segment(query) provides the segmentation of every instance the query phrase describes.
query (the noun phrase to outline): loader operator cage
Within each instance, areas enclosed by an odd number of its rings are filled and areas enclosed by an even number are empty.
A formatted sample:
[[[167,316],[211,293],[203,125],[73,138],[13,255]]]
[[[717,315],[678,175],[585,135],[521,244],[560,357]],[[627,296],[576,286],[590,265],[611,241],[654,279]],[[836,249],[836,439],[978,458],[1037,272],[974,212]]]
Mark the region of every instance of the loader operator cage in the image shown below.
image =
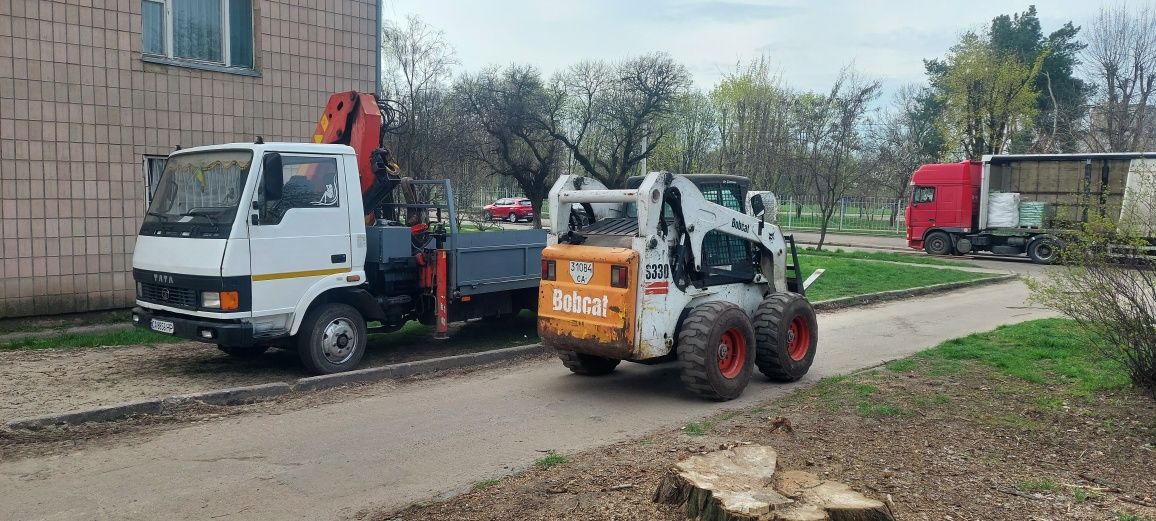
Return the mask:
[[[742,238],[717,231],[713,231],[706,234],[703,245],[703,265],[706,276],[704,282],[707,286],[751,280],[755,277],[757,261],[750,243]],[[697,187],[708,201],[742,213],[746,213],[745,203],[750,180],[739,176],[712,174],[695,174],[684,176]],[[626,179],[626,189],[638,188],[643,180],[643,176],[636,176]],[[636,218],[637,210],[634,203],[628,203],[625,214],[629,217]],[[673,219],[674,215],[669,205],[663,204],[663,219]]]

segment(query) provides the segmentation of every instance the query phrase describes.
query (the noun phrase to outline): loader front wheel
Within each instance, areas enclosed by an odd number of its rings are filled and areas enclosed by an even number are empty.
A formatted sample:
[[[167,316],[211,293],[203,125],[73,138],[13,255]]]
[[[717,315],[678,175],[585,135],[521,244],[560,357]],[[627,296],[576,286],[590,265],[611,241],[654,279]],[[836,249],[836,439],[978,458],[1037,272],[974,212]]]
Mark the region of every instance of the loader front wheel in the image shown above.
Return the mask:
[[[755,360],[755,334],[750,320],[746,313],[736,305],[724,302],[712,302],[695,307],[685,318],[678,336],[678,346],[677,351],[682,381],[691,392],[708,399],[723,401],[738,397],[749,383]]]
[[[766,298],[759,306],[755,313],[754,324],[758,346],[756,360],[756,364],[761,372],[772,380],[787,382],[800,379],[808,372],[815,356],[818,336],[816,316],[813,308],[803,296],[793,293],[777,293]]]
[[[566,367],[573,373],[588,376],[599,376],[611,373],[617,366],[620,362],[620,360],[568,351],[559,350],[558,356]]]

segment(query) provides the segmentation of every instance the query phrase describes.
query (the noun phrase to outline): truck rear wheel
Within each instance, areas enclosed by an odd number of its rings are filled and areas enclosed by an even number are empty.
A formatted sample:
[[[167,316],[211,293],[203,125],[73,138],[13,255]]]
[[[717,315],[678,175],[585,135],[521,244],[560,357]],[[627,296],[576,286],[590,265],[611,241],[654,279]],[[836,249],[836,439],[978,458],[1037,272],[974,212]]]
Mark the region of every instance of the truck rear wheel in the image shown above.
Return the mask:
[[[924,244],[925,250],[929,255],[938,255],[942,256],[951,254],[953,250],[951,238],[947,233],[941,232],[933,232],[925,238]]]
[[[318,374],[331,374],[350,370],[356,367],[365,353],[367,338],[366,324],[361,314],[354,308],[344,304],[331,303],[318,306],[307,314],[298,333],[298,354],[304,367],[311,372]]]
[[[1058,242],[1049,237],[1043,237],[1035,240],[1030,243],[1027,249],[1027,255],[1033,263],[1047,265],[1055,263],[1059,256],[1060,248]]]
[[[759,306],[755,314],[754,324],[757,340],[757,349],[756,364],[762,373],[773,380],[786,382],[798,380],[808,372],[815,356],[817,343],[817,324],[816,315],[812,306],[803,296],[792,293],[777,293],[766,298]]]
[[[749,383],[755,360],[755,335],[750,319],[744,311],[734,304],[723,302],[710,302],[699,306],[690,311],[684,320],[678,336],[677,354],[681,371],[681,379],[689,390],[704,398],[722,401],[738,397]]]
[[[558,355],[565,366],[573,373],[588,376],[599,376],[611,373],[619,364],[621,360],[567,351],[559,350]]]

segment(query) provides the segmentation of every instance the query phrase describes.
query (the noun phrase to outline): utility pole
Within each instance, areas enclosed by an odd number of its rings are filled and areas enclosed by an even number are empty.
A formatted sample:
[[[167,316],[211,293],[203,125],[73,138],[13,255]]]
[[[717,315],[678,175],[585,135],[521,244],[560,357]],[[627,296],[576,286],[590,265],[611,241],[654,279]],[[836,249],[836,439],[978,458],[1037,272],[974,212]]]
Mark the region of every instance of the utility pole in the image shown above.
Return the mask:
[[[649,173],[647,169],[647,158],[648,157],[644,156],[641,161],[641,175],[645,176],[645,175]],[[643,148],[644,154],[648,147],[648,142],[649,138],[648,135],[644,135],[643,142]]]

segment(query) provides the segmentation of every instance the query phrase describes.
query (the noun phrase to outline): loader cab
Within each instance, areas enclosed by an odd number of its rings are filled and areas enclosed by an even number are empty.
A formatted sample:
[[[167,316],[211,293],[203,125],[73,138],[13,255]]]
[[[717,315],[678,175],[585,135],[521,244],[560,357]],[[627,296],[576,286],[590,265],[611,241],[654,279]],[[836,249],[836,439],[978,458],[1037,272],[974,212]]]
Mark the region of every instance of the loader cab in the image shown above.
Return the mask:
[[[709,232],[703,244],[704,266],[707,271],[703,284],[708,286],[753,280],[756,273],[754,254],[751,243],[734,236],[719,232]],[[708,201],[742,213],[747,213],[749,179],[740,176],[713,174],[695,174],[683,176],[697,186]],[[643,182],[644,176],[629,177],[625,187],[629,189],[637,188]],[[664,219],[673,219],[672,209],[668,205],[664,205],[663,210]],[[627,216],[637,216],[634,208],[627,208]]]

